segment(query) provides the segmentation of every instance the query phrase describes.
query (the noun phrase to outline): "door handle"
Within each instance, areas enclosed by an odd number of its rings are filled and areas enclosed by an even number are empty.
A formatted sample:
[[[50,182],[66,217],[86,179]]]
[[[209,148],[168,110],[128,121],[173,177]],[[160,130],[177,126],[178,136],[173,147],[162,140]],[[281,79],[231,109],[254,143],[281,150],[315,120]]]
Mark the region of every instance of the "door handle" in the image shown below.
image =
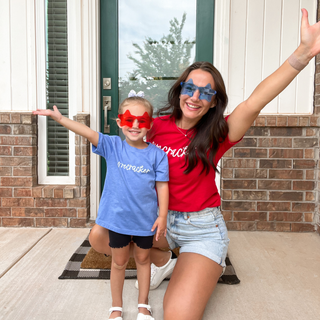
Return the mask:
[[[103,100],[104,118],[104,133],[110,133],[110,125],[107,124],[108,115],[108,111],[112,110],[111,109],[111,96],[103,96]]]

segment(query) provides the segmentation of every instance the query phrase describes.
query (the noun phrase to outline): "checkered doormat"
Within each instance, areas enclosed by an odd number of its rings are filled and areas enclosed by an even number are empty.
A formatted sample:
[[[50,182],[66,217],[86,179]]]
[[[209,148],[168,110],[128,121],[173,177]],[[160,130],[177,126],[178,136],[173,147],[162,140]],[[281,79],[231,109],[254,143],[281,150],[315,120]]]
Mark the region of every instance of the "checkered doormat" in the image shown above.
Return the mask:
[[[81,264],[84,259],[91,248],[88,238],[88,236],[81,245],[70,258],[63,272],[59,277],[59,279],[110,279],[110,269],[85,269],[81,268]],[[228,256],[226,259],[226,269],[224,273],[220,278],[218,282],[226,284],[237,284],[241,282],[238,278],[229,258]],[[137,276],[136,269],[126,269],[125,278],[128,279],[136,279]],[[165,279],[169,281],[169,278]]]

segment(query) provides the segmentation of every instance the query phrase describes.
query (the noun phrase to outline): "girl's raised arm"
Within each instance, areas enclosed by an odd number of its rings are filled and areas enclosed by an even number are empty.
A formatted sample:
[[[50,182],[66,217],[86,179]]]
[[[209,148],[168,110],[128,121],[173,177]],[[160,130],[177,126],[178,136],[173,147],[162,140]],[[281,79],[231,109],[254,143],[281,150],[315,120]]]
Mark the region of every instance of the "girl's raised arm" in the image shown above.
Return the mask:
[[[53,109],[54,110],[44,109],[38,109],[35,111],[33,111],[33,114],[38,115],[45,116],[49,116],[54,120],[69,130],[73,131],[73,132],[86,138],[95,146],[99,145],[98,144],[99,139],[99,135],[98,133],[87,126],[83,124],[79,123],[68,118],[63,116],[59,111],[57,107],[54,104]]]
[[[277,70],[258,85],[249,98],[236,107],[229,117],[228,119],[229,133],[229,140],[235,142],[242,138],[242,137],[252,124],[259,114],[262,109],[272,100],[286,88],[299,73],[301,71],[301,67],[306,66],[312,58],[320,52],[320,22],[310,26],[308,20],[308,13],[306,9],[302,9],[301,32],[301,40],[300,44],[291,57],[282,64]]]

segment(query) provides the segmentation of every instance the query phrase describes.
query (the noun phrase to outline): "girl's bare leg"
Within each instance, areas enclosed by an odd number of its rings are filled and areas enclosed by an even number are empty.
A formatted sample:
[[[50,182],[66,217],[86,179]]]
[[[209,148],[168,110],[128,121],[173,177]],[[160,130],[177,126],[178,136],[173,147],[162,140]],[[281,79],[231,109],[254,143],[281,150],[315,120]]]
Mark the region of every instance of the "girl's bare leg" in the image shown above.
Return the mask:
[[[111,248],[112,257],[111,270],[110,280],[112,299],[112,307],[122,307],[123,302],[122,297],[126,266],[129,260],[130,254],[130,244],[125,247],[121,248]],[[121,316],[121,311],[115,311],[111,314],[109,319],[113,319]]]
[[[150,266],[151,262],[150,261],[150,255],[151,249],[143,249],[134,244],[134,248],[133,251],[136,264],[137,268],[137,276],[139,283],[139,289],[138,304],[148,304],[148,298],[150,283],[150,275],[151,271]],[[149,311],[145,308],[139,308],[139,312],[146,315],[150,315]]]
[[[192,253],[181,253],[179,257],[173,272],[164,297],[164,301],[163,305],[164,309],[164,320],[201,320],[208,301],[217,283],[222,271],[222,267],[208,258],[198,254]]]
[[[111,249],[109,245],[109,230],[96,224],[91,230],[90,234],[89,235],[89,241],[93,249],[98,252],[101,253],[108,255],[111,255]],[[133,255],[133,246],[130,246],[130,257],[134,256]]]

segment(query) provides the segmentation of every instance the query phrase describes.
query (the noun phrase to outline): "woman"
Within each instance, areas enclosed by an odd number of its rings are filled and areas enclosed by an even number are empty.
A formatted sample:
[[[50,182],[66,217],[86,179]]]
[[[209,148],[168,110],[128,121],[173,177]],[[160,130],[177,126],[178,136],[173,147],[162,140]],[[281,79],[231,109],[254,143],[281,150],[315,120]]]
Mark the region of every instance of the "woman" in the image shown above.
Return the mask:
[[[320,50],[320,22],[309,27],[307,10],[302,9],[301,35],[301,43],[292,55],[271,75],[260,83],[248,99],[237,106],[230,116],[224,119],[223,114],[227,104],[227,98],[223,81],[219,72],[210,63],[195,63],[184,72],[170,90],[168,106],[160,111],[171,111],[171,115],[155,119],[154,125],[147,139],[167,152],[170,172],[169,191],[169,212],[167,222],[167,236],[155,241],[151,256],[151,289],[156,288],[167,275],[174,269],[166,291],[163,304],[165,320],[198,320],[202,318],[207,303],[223,270],[228,244],[227,230],[219,209],[220,199],[214,180],[217,163],[224,153],[241,139],[257,117],[264,106],[285,89],[288,85]],[[109,254],[108,235],[95,226],[90,235],[90,243],[97,251]],[[156,248],[173,247],[180,246],[180,254],[178,259],[173,259],[170,252],[164,252]]]

